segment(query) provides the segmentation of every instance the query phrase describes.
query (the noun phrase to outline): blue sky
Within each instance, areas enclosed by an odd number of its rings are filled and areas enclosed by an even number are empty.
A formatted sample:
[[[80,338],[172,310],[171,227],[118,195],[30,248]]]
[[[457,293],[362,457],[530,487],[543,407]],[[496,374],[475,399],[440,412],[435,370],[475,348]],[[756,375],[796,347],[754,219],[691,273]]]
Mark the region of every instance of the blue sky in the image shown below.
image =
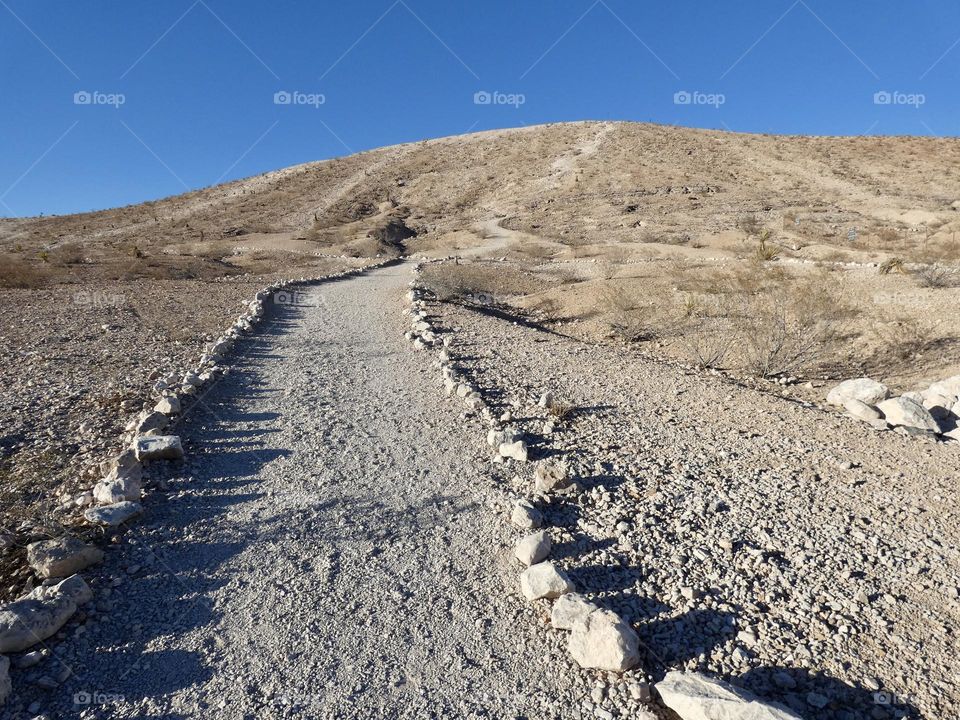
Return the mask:
[[[396,143],[494,128],[586,119],[633,120],[755,132],[843,135],[888,134],[957,136],[960,132],[960,3],[937,0],[865,2],[814,0],[748,0],[726,3],[619,0],[496,0],[473,4],[447,0],[356,0],[350,3],[234,0],[167,0],[155,3],[108,0],[0,0],[0,136],[0,216],[68,213],[134,203],[294,164]]]

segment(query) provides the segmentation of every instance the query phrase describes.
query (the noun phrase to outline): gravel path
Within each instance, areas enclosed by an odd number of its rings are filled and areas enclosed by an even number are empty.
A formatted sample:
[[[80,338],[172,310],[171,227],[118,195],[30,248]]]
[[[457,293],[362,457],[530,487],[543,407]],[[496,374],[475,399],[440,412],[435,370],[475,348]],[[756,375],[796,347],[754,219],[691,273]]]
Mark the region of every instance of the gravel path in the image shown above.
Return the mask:
[[[145,518],[115,543],[100,575],[92,578],[97,608],[77,617],[53,658],[17,675],[18,694],[7,711],[46,711],[52,716],[74,716],[79,709],[116,717],[331,717],[342,718],[511,717],[573,717],[586,690],[564,671],[570,661],[531,618],[533,610],[516,596],[518,568],[512,566],[496,479],[505,470],[490,464],[478,423],[471,424],[436,390],[438,373],[403,340],[403,297],[410,275],[407,265],[312,289],[304,306],[276,308],[272,320],[244,347],[249,351],[234,372],[214,387],[180,428],[190,460],[177,477],[158,473]],[[63,673],[66,666],[75,674],[56,690],[41,690],[35,682]]]

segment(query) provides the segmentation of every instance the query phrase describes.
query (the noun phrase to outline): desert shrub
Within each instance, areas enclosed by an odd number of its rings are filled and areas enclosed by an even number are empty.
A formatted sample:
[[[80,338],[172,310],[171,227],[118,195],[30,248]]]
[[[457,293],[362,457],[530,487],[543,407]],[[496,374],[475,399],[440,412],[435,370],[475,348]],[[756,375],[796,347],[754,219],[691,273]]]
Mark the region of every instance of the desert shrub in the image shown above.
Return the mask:
[[[46,274],[38,268],[32,266],[23,260],[10,256],[1,256],[0,261],[0,288],[17,288],[28,289],[40,287],[45,283]]]
[[[903,274],[905,271],[905,264],[902,258],[896,257],[885,259],[879,266],[879,271],[881,275],[886,275],[894,272]]]
[[[850,313],[839,296],[823,283],[810,281],[777,286],[768,291],[740,299],[739,326],[739,343],[742,348],[744,367],[758,377],[768,377],[792,371],[809,364],[831,351],[841,334]]]
[[[761,261],[769,261],[777,259],[778,253],[776,246],[771,243],[772,235],[769,230],[763,230],[758,239],[758,244],[754,251],[754,259]]]
[[[679,340],[689,360],[700,366],[710,368],[721,368],[734,341],[734,335],[728,331],[718,327],[716,319],[712,323],[702,322],[688,324],[683,330]]]
[[[925,288],[940,289],[957,286],[957,277],[955,273],[944,267],[935,264],[926,266],[918,270],[913,273],[914,278],[918,285]]]
[[[67,242],[50,251],[50,260],[57,263],[65,265],[79,264],[84,262],[83,248],[79,243],[71,242]]]

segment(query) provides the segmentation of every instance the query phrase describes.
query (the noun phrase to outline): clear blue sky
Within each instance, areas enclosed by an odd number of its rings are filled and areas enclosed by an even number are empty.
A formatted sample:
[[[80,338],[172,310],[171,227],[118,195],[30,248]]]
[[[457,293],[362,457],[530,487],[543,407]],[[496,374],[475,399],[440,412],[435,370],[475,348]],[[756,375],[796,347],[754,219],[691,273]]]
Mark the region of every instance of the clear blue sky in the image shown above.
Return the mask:
[[[65,213],[134,203],[294,164],[390,144],[486,129],[582,119],[619,119],[773,133],[955,135],[960,131],[960,2],[944,0],[865,2],[814,0],[745,0],[725,3],[616,0],[499,0],[466,3],[453,0],[254,1],[250,0],[88,1],[0,0],[0,81],[3,103],[0,115],[0,216]],[[289,104],[275,102],[276,92],[291,92]]]

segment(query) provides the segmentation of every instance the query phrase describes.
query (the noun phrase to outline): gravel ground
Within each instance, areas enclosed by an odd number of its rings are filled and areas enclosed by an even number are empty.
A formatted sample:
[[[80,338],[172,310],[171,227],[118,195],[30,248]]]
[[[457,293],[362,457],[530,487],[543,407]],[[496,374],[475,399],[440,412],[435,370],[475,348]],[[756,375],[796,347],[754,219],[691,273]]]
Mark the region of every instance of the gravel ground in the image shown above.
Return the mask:
[[[532,443],[533,457],[561,457],[571,462],[583,490],[575,500],[552,500],[544,508],[570,552],[560,561],[585,593],[631,620],[646,644],[645,664],[657,676],[669,668],[699,669],[717,673],[771,700],[784,702],[810,718],[956,717],[960,712],[960,679],[954,661],[958,652],[960,564],[957,515],[958,447],[876,432],[853,420],[789,399],[744,388],[718,378],[641,357],[625,350],[595,346],[456,305],[435,306],[443,327],[456,329],[453,362],[477,383],[497,416],[507,409]],[[547,413],[535,403],[546,389],[575,408],[554,434],[542,435]],[[516,492],[531,492],[533,474],[526,469],[513,481]]]
[[[0,601],[16,598],[33,586],[33,574],[25,564],[25,547],[30,542],[62,534],[63,527],[74,525],[75,514],[65,513],[59,502],[89,489],[100,477],[98,463],[117,452],[122,427],[151,399],[149,390],[157,376],[194,367],[204,343],[233,320],[257,291],[277,277],[245,276],[212,281],[188,280],[140,280],[117,282],[77,282],[30,290],[0,290],[0,543]],[[345,263],[332,260],[316,268],[316,275],[342,269]]]
[[[71,622],[52,656],[30,670],[13,671],[15,693],[6,710],[11,715],[146,717],[579,717],[580,699],[589,692],[586,675],[573,671],[556,638],[543,633],[533,609],[518,597],[518,566],[510,561],[511,538],[503,523],[505,469],[489,462],[479,423],[465,418],[435,390],[436,371],[404,341],[403,297],[410,275],[404,266],[311,289],[307,306],[275,309],[273,319],[243,346],[245,354],[234,371],[211,389],[180,426],[189,459],[182,468],[154,468],[145,519],[113,539],[106,562],[91,579],[96,602]],[[53,691],[41,686],[62,678],[68,666],[74,673]]]

